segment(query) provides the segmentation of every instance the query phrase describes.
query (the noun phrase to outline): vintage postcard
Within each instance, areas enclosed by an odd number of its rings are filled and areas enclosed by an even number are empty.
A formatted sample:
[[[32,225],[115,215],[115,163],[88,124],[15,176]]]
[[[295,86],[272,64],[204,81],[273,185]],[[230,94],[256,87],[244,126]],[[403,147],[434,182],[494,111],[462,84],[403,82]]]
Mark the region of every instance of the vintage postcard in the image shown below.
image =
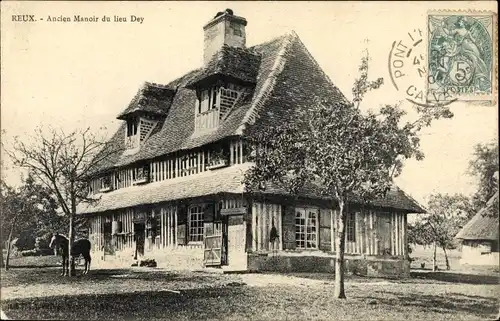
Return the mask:
[[[52,319],[57,320],[190,320],[496,320],[500,317],[498,101],[498,23],[496,2],[483,1],[412,2],[328,1],[266,2],[262,1],[73,1],[1,1],[1,5],[0,310],[2,320]]]

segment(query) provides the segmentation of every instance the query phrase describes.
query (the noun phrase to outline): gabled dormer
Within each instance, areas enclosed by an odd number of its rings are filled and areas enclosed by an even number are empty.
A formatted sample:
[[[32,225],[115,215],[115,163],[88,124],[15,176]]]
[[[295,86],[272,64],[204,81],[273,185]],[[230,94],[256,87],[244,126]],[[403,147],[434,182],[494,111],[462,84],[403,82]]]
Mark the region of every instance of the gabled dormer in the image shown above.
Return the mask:
[[[120,114],[117,118],[126,122],[124,135],[125,147],[125,153],[132,154],[136,152],[140,149],[141,145],[151,134],[160,121],[164,120],[172,103],[175,94],[175,90],[166,86],[146,82],[139,90],[125,111]]]
[[[203,133],[217,128],[238,104],[245,95],[252,91],[255,86],[260,64],[260,56],[254,52],[245,48],[245,27],[247,23],[245,19],[234,15],[228,8],[225,12],[219,12],[204,28],[205,35],[204,56],[204,65],[202,70],[186,84],[186,88],[195,90],[197,99],[193,110],[195,114],[195,134]]]

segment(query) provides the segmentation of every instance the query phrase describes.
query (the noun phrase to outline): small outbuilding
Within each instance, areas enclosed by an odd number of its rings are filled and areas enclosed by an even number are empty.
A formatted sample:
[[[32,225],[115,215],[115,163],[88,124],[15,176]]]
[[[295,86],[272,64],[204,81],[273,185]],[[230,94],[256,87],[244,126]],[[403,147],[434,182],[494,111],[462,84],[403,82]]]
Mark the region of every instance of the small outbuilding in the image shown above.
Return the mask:
[[[498,192],[488,201],[487,205],[478,212],[459,232],[455,238],[462,240],[462,256],[460,262],[461,264],[480,265],[499,265],[499,259],[499,207],[499,196]]]

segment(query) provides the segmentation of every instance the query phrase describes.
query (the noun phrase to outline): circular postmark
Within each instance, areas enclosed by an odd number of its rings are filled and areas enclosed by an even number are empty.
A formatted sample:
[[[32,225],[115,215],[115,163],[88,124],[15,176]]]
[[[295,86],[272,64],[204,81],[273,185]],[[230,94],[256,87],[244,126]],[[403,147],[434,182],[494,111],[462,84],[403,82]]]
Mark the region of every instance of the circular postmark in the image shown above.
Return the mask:
[[[407,101],[422,107],[432,107],[445,106],[455,101],[457,99],[448,94],[444,95],[436,95],[433,99],[429,99],[428,86],[428,65],[426,51],[425,41],[422,30],[417,28],[407,33],[407,37],[393,42],[389,53],[388,64],[391,82],[397,91],[404,92]]]

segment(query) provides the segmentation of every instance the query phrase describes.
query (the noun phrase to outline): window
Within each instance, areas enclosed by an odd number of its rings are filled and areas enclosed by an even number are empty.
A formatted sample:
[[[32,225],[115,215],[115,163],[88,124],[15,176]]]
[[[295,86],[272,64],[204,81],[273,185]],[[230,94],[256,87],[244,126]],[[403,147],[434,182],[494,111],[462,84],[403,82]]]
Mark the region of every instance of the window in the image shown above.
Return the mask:
[[[346,223],[346,227],[347,241],[354,242],[356,241],[355,236],[355,223],[356,225],[355,216],[356,218],[355,213],[348,213],[347,216]]]
[[[317,235],[318,213],[318,209],[296,208],[296,218],[295,222],[296,228],[296,247],[304,249],[317,249]]]
[[[106,190],[111,189],[111,177],[109,176],[103,176],[105,177],[101,177],[100,182],[100,190]]]
[[[218,103],[217,100],[219,88],[217,87],[212,87],[211,89],[205,90],[201,92],[200,99],[197,104],[198,104],[198,113],[203,113],[216,108],[218,107]]]
[[[203,212],[203,205],[196,205],[189,208],[188,216],[189,236],[189,242],[198,242],[203,241],[203,225],[204,221]]]
[[[143,167],[134,168],[132,171],[132,179],[135,185],[136,184],[145,183],[149,182],[149,167],[148,165],[144,165]]]
[[[149,220],[150,220],[151,227],[151,231],[152,243],[156,243],[156,241],[157,237],[159,239],[161,235],[161,210],[158,208],[154,210],[153,209],[152,216]]]
[[[127,123],[127,137],[133,136],[137,134],[137,123],[135,119],[133,120],[128,120]]]
[[[217,108],[217,95],[218,89],[215,87],[213,87],[211,91],[212,98],[210,104],[210,105],[212,109]]]

